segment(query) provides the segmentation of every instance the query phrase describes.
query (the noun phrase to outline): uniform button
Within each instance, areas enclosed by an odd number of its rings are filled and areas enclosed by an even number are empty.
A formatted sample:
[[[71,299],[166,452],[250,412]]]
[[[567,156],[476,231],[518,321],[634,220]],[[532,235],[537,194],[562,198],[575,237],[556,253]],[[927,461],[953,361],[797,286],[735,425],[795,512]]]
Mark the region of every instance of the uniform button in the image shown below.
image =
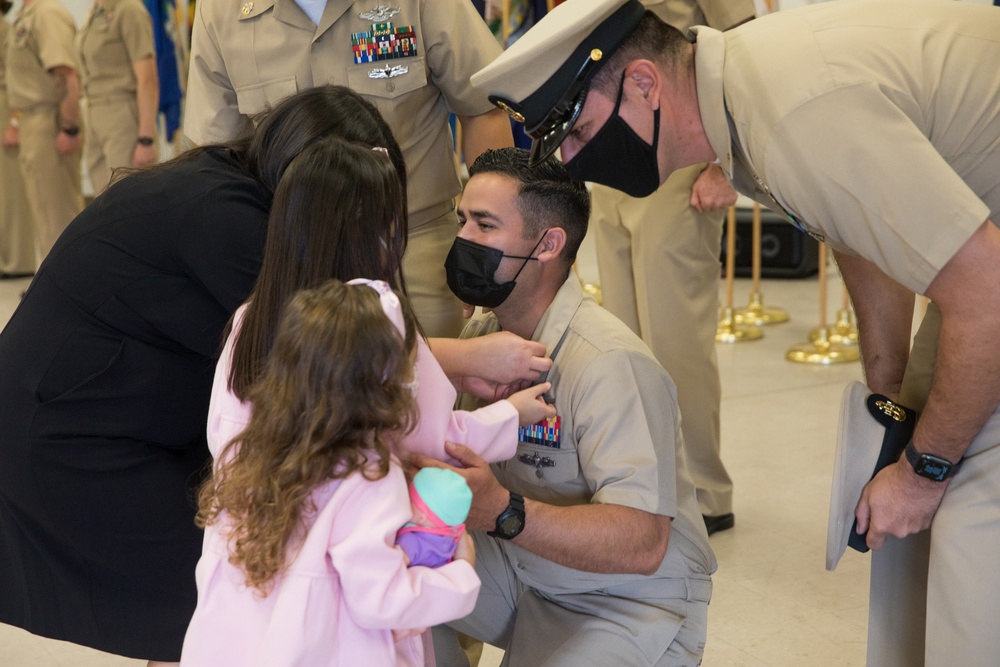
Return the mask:
[[[392,82],[388,82],[386,85],[386,89],[388,92],[392,92],[395,90],[395,86]]]
[[[517,563],[516,567],[521,570],[525,570],[525,568],[524,564],[520,563]]]

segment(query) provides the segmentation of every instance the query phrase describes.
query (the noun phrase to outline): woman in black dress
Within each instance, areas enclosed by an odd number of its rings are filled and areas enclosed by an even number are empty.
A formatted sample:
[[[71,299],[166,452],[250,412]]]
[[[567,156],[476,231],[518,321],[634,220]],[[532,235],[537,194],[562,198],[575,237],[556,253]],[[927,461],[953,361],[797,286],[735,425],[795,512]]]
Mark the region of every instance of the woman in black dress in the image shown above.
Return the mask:
[[[0,338],[0,621],[39,634],[141,659],[176,662],[196,598],[194,572],[203,537],[194,524],[193,493],[207,467],[206,412],[224,326],[251,290],[259,270],[272,194],[288,162],[308,144],[331,135],[374,147],[386,147],[402,180],[406,170],[393,134],[373,106],[345,87],[325,87],[308,90],[280,103],[242,137],[226,145],[197,148],[164,165],[131,174],[115,183],[69,225],[45,260]],[[405,219],[401,228],[385,235],[388,244],[406,239]],[[358,248],[357,252],[383,252],[378,248]]]

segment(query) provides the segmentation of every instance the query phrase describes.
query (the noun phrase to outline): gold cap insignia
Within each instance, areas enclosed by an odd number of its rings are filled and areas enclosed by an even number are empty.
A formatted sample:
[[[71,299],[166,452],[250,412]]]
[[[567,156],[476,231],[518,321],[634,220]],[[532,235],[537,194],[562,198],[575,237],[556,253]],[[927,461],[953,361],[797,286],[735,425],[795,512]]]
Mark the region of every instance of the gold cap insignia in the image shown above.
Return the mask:
[[[521,123],[525,123],[525,117],[520,113],[511,108],[511,107],[502,101],[497,100],[495,103],[498,107],[507,113],[512,118],[516,121]]]
[[[906,419],[906,413],[902,408],[887,400],[876,400],[874,405],[885,414],[898,422],[904,422]]]

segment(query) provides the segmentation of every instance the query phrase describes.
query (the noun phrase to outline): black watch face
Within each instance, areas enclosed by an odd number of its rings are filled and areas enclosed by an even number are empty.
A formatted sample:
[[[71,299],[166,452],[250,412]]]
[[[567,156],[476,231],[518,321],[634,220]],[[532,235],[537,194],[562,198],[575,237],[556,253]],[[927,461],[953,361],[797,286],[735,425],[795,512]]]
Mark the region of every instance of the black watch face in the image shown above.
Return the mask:
[[[951,463],[935,456],[924,454],[918,460],[914,468],[916,474],[935,481],[942,481],[946,479],[951,471],[952,467]]]
[[[512,513],[502,517],[500,524],[500,531],[506,535],[511,535],[519,532],[522,526],[522,522],[519,516]]]

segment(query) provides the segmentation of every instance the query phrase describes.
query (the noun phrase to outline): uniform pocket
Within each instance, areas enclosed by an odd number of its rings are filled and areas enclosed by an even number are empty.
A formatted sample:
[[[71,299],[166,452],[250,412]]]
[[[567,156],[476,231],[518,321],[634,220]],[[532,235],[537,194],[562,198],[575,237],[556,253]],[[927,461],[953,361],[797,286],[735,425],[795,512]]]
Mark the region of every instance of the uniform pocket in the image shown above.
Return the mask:
[[[362,95],[388,99],[392,99],[421,88],[427,85],[427,75],[425,59],[421,56],[411,58],[402,58],[356,65],[348,71],[348,84],[351,89]]]
[[[559,449],[522,442],[518,443],[516,455],[506,463],[506,472],[513,477],[530,482],[534,486],[544,487],[564,484],[577,479],[580,474],[579,459],[575,449]]]
[[[297,91],[296,78],[293,76],[283,78],[241,87],[235,88],[240,113],[250,116],[260,113],[277,104],[288,97],[294,95]]]

